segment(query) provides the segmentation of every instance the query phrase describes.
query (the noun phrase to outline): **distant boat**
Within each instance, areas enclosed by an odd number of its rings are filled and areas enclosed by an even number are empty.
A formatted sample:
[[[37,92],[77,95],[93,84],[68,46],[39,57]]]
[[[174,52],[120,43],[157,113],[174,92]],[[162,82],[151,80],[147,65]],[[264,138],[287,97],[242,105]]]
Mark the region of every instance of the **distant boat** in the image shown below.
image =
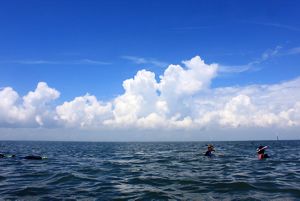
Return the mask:
[[[277,140],[278,142],[279,138],[277,135]]]

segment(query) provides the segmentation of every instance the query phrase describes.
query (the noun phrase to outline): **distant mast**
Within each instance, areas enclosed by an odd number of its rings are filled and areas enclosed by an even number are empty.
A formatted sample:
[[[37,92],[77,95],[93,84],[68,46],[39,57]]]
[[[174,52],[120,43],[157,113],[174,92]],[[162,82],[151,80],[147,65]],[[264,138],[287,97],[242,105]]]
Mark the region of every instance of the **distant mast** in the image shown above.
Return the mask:
[[[277,140],[278,142],[279,138],[277,135]]]

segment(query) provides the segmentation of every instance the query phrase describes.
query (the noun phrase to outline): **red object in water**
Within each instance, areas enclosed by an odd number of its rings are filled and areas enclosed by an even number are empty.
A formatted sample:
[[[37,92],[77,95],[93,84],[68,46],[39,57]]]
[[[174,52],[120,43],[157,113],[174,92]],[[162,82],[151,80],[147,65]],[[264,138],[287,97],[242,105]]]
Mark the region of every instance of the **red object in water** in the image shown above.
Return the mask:
[[[264,159],[264,154],[258,154],[258,159],[260,160]]]

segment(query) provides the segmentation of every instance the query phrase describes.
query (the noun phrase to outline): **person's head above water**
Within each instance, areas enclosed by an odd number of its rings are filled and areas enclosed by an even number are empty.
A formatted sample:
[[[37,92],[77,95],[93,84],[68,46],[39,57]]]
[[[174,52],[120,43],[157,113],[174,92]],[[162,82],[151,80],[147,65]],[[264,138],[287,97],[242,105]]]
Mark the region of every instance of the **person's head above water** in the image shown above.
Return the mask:
[[[259,146],[257,149],[257,154],[264,154],[265,150],[266,148],[267,150],[268,146]]]
[[[214,148],[215,147],[211,144],[207,145],[208,152],[209,151],[215,151]]]
[[[267,158],[269,158],[268,154],[263,153],[266,151],[264,150],[268,148],[268,146],[259,146],[256,151],[257,151],[258,158],[259,160]]]
[[[215,151],[214,148],[214,146],[210,144],[208,145],[207,146],[207,150],[204,155],[207,156],[211,157],[212,156],[213,156],[212,152]]]

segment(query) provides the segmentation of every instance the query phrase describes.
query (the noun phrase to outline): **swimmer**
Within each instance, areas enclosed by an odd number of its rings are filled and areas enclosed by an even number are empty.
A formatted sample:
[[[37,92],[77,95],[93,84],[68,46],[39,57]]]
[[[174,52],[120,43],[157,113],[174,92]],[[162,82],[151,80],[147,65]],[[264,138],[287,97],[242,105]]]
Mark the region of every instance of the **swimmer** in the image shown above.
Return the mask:
[[[11,158],[15,157],[15,155],[3,154],[0,153],[0,158]]]
[[[207,150],[205,154],[203,155],[205,156],[212,157],[213,156],[212,152],[215,152],[214,147],[214,146],[210,144],[208,145],[207,146]]]
[[[47,157],[42,156],[28,155],[29,156],[21,157],[21,159],[34,160],[40,160],[47,159]],[[13,155],[8,154],[4,154],[0,153],[0,158],[13,158],[17,156],[13,154]],[[18,158],[20,158],[19,156]]]
[[[268,154],[265,154],[265,149],[269,148],[267,147],[269,146],[259,146],[257,149],[258,159],[261,160],[267,158],[269,158]]]
[[[27,156],[25,156],[24,159],[31,160],[39,160],[46,159],[46,157],[37,156],[31,155]]]

